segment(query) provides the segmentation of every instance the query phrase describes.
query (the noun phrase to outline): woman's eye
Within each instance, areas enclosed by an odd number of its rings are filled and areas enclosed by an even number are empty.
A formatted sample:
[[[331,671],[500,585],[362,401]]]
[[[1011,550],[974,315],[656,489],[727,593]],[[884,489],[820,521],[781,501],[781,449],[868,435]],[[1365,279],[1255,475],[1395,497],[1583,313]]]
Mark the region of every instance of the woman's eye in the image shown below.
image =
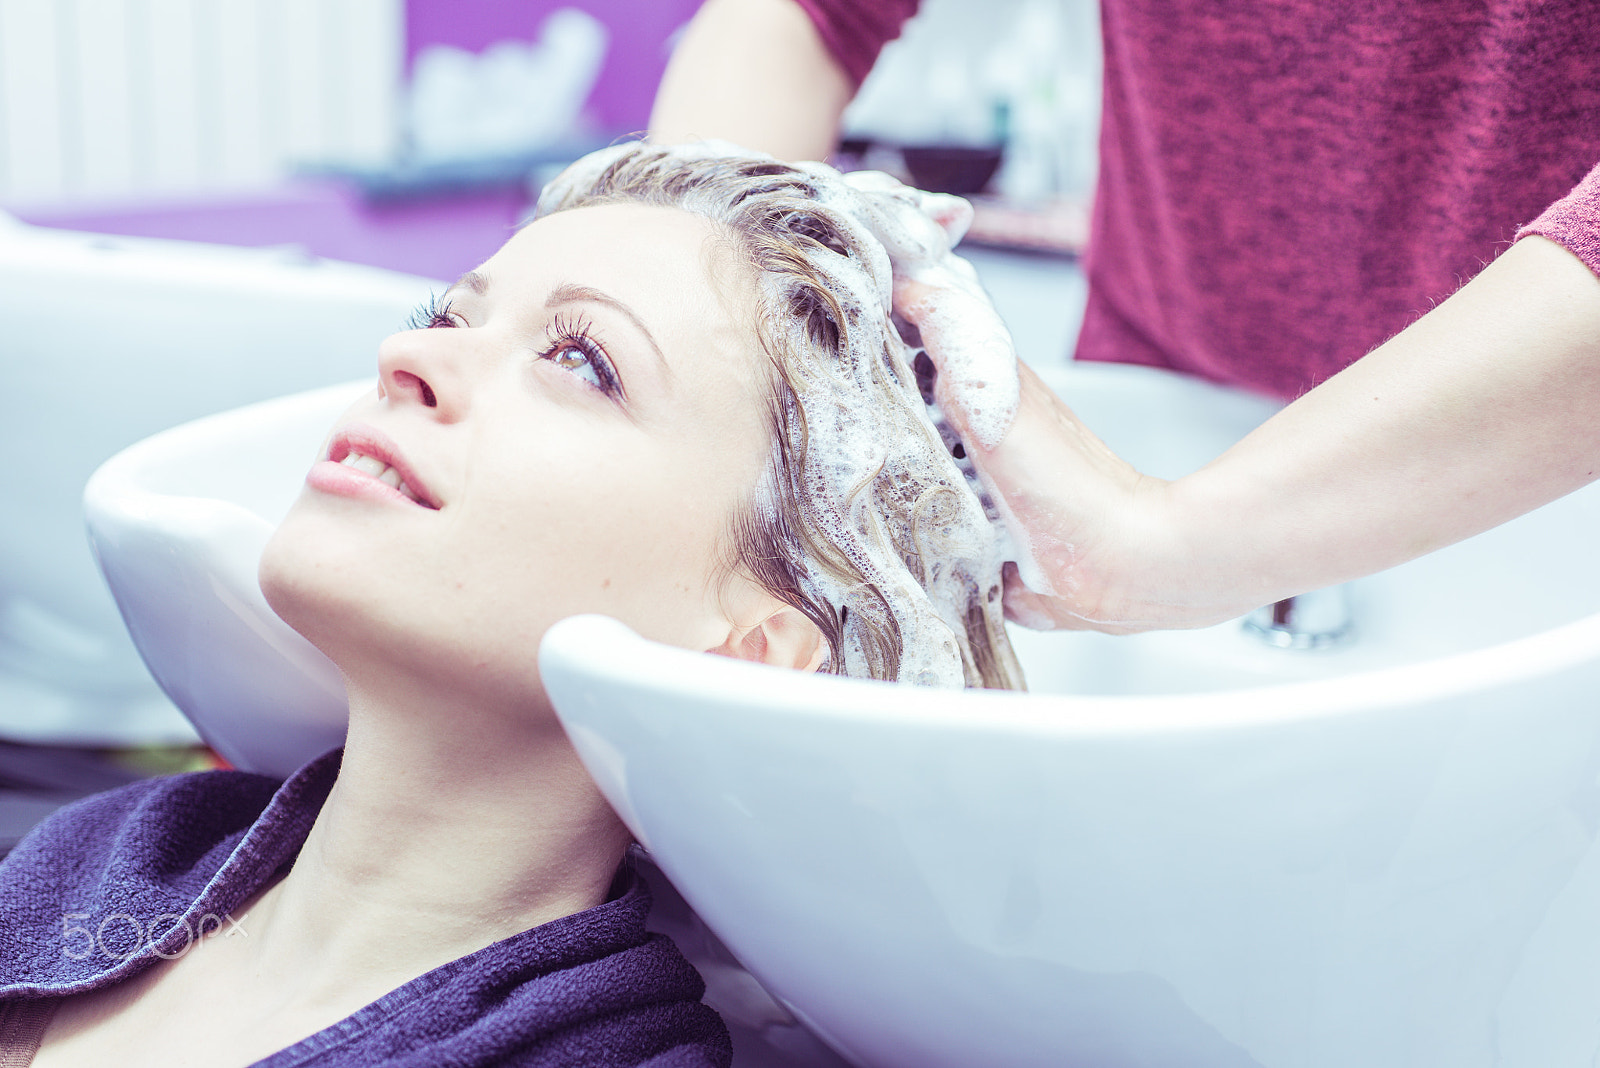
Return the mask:
[[[588,322],[571,323],[559,315],[546,331],[551,344],[539,355],[613,399],[622,399],[623,391],[619,377],[603,348],[592,336]]]
[[[589,355],[574,346],[569,346],[553,352],[550,358],[555,364],[573,373],[597,388],[606,390],[607,384],[602,379],[594,362]]]

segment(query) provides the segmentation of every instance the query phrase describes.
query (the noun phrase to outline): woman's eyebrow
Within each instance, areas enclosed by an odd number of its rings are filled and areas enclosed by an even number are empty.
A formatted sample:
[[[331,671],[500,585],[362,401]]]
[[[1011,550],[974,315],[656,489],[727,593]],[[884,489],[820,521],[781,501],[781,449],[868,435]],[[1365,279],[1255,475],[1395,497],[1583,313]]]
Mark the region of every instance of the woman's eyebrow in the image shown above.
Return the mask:
[[[459,288],[464,288],[479,296],[485,295],[488,291],[490,279],[485,275],[477,271],[468,271],[444,291],[446,295]]]
[[[670,367],[664,357],[659,346],[639,315],[626,304],[606,293],[586,286],[564,283],[554,288],[547,298],[545,306],[548,311],[572,303],[589,302],[601,304],[624,316],[635,326],[649,344],[661,366],[663,373],[670,374]]]

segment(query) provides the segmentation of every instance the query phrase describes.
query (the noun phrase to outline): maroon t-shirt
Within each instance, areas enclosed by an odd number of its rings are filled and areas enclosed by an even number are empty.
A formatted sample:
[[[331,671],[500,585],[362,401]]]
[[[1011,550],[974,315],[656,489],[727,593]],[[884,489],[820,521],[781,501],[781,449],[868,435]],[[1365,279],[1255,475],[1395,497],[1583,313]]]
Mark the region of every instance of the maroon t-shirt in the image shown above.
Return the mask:
[[[1562,244],[1595,273],[1600,276],[1600,165],[1597,165],[1569,194],[1551,206],[1534,221],[1521,229],[1517,236],[1539,235]]]
[[[1102,0],[1105,70],[1100,169],[1086,271],[1092,284],[1076,357],[1164,366],[1288,397],[1307,390],[1408,325],[1505,249],[1521,226],[1570,190],[1600,158],[1600,3],[1576,0]],[[859,78],[909,13],[910,0],[799,0],[846,71]]]

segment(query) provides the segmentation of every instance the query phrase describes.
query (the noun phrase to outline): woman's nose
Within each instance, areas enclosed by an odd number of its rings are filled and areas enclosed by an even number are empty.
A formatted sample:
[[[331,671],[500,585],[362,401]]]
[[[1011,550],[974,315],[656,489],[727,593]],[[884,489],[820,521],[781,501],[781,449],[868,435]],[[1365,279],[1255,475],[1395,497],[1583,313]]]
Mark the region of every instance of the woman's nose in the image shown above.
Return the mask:
[[[380,346],[378,356],[380,396],[398,405],[414,404],[432,411],[433,416],[445,422],[453,422],[465,414],[469,393],[467,378],[471,344],[466,328],[435,328],[403,331],[387,338]]]

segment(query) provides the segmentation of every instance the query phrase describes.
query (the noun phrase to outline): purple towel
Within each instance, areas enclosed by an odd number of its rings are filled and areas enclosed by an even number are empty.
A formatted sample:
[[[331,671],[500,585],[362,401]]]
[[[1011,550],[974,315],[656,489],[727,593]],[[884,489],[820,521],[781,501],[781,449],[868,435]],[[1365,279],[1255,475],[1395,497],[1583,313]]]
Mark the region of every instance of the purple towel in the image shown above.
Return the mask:
[[[338,751],[312,762],[281,786],[270,778],[238,772],[208,772],[140,782],[85,799],[50,816],[0,864],[0,998],[58,996],[105,987],[183,951],[196,934],[227,930],[230,913],[294,860],[338,773]],[[726,1067],[731,1061],[731,1042],[719,1017],[700,1002],[704,983],[671,942],[644,929],[651,901],[643,882],[625,867],[604,904],[531,929],[432,970],[332,1026],[257,1063],[260,1068],[299,1066],[650,1066],[654,1068]]]

